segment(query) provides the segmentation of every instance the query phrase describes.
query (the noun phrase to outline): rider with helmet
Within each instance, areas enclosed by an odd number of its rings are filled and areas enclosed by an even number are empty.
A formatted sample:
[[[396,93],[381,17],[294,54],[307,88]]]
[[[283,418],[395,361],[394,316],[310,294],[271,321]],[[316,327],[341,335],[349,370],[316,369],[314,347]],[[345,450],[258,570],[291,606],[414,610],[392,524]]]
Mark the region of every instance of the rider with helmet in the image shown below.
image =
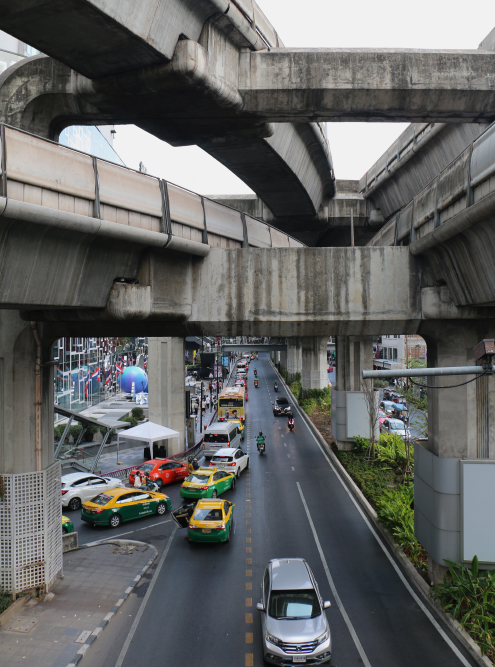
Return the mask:
[[[262,446],[265,447],[265,437],[261,430],[259,433],[259,434],[256,439],[258,452],[260,451],[260,447]]]

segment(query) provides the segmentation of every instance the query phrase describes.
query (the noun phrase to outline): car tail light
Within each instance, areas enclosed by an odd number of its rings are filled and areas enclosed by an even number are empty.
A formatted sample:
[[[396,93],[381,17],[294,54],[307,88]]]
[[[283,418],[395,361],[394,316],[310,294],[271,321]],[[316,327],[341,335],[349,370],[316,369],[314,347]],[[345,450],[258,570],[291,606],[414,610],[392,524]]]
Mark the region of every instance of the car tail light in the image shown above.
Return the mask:
[[[232,466],[230,467],[235,466],[236,466],[236,464],[234,461],[233,463],[229,463],[228,466]]]
[[[216,465],[214,463],[210,461],[209,465],[212,466]]]
[[[223,524],[219,526],[213,528],[213,530],[223,530],[227,527]]]
[[[95,509],[94,511],[97,513],[101,513],[104,511],[101,509]]]
[[[199,527],[191,524],[189,524],[188,527],[190,529],[199,529]]]
[[[208,490],[209,487],[208,486],[205,486],[201,487],[201,490]]]
[[[68,490],[62,490],[62,495],[66,495],[64,494],[68,493]]]

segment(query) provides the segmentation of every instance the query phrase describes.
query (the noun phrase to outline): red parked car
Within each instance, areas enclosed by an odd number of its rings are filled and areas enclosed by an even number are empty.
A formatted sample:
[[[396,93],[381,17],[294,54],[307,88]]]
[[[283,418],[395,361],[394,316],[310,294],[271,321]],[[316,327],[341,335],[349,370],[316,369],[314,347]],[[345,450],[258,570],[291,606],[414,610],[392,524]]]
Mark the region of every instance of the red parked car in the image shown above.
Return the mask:
[[[129,479],[130,484],[134,484],[135,476],[138,469],[141,473],[147,473],[150,479],[155,482],[160,486],[176,481],[183,481],[188,475],[186,465],[187,464],[170,459],[153,459],[142,464],[130,472]]]

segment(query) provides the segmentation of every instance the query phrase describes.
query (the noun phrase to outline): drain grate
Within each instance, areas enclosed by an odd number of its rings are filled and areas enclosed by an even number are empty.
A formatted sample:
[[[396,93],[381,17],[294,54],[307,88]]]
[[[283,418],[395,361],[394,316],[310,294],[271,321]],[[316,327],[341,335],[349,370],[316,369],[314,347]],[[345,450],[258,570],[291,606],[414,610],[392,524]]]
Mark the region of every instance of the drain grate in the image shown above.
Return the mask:
[[[15,618],[5,629],[6,631],[22,633],[29,633],[38,622],[38,619],[31,617],[25,617],[23,618]]]

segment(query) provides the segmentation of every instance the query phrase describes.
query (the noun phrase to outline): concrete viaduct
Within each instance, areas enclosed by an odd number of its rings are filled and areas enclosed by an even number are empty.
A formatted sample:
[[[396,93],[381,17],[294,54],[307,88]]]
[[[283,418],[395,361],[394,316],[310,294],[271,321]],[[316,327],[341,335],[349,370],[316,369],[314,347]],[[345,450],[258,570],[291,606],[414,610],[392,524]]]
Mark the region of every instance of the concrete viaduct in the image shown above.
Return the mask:
[[[194,2],[143,2],[139,13],[108,0],[88,0],[63,7],[56,2],[0,0],[3,28],[49,55],[25,60],[0,76],[1,120],[22,130],[1,125],[0,270],[0,465],[13,507],[35,477],[41,491],[32,512],[44,511],[38,551],[28,554],[24,569],[0,582],[19,591],[34,579],[49,587],[60,559],[53,518],[60,511],[59,480],[53,458],[53,342],[64,335],[150,335],[150,354],[154,358],[150,417],[184,430],[184,405],[181,378],[184,335],[268,335],[288,338],[287,369],[302,374],[304,389],[324,384],[327,336],[337,335],[338,367],[337,389],[343,395],[361,390],[361,372],[370,360],[373,334],[419,333],[427,340],[429,365],[473,365],[475,343],[494,334],[495,284],[493,271],[492,156],[489,130],[474,141],[495,114],[495,94],[489,81],[495,65],[490,39],[480,51],[441,52],[286,49],[255,4],[247,0]],[[427,489],[418,502],[418,535],[439,568],[445,557],[459,559],[460,521],[458,513],[445,514],[445,504],[459,502],[455,463],[464,458],[495,459],[494,378],[487,376],[477,383],[443,392],[429,391],[429,459],[418,458],[416,473]],[[331,209],[336,213],[335,184],[328,146],[316,120],[414,120],[412,154],[422,140],[432,155],[443,130],[451,153],[462,143],[460,163],[440,165],[434,187],[420,177],[411,196],[400,186],[402,166],[415,164],[399,149],[386,156],[384,169],[367,173],[362,187],[345,183],[343,201],[361,202],[357,225],[379,231],[366,248],[304,247],[300,238],[323,245],[332,241]],[[66,124],[134,122],[173,144],[197,143],[242,177],[259,196],[238,209],[50,143]],[[449,488],[436,488],[427,467],[449,463],[452,479]],[[434,129],[447,121],[462,128],[473,122],[472,132]],[[18,549],[14,525],[1,549]],[[69,20],[75,27],[68,44],[64,27]],[[434,506],[423,501],[430,493],[440,499]],[[261,200],[270,214],[257,217]],[[339,229],[347,227],[348,217],[341,213]],[[369,242],[370,229],[364,230],[360,242]],[[383,202],[396,197],[388,211]]]

